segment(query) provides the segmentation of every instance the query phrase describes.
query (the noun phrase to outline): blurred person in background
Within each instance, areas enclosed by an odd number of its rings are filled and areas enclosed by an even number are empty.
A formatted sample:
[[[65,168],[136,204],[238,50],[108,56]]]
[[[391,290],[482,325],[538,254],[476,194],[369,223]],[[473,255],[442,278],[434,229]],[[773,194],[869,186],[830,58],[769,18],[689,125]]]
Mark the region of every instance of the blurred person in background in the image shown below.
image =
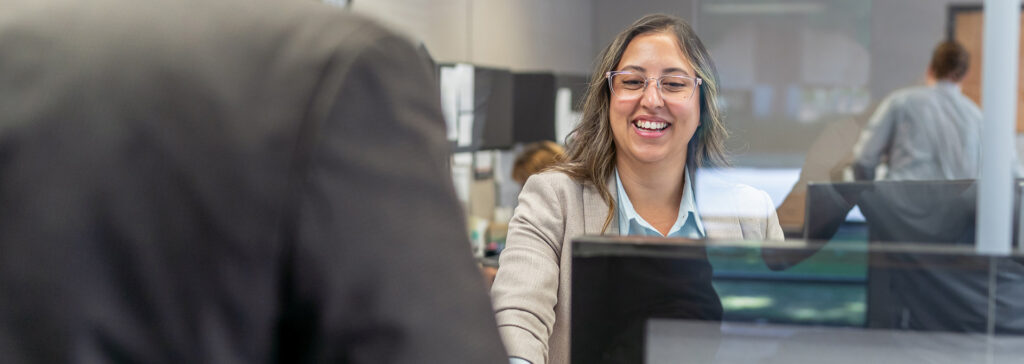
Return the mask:
[[[484,286],[477,276],[446,164],[448,149],[433,70],[408,41],[365,19],[316,2],[216,0],[130,1],[6,0],[0,3],[0,228],[0,355],[4,363],[82,363],[105,362],[176,363],[493,363],[506,361]]]
[[[564,152],[564,148],[555,142],[549,141],[538,141],[525,146],[523,150],[515,159],[512,172],[512,178],[521,186],[525,184],[527,179],[532,175],[540,172],[557,163],[563,158]]]
[[[969,55],[963,46],[953,41],[943,41],[936,46],[927,70],[926,85],[897,90],[883,100],[869,120],[854,147],[853,175],[856,180],[947,180],[976,178],[979,172],[980,150],[980,132],[982,125],[982,113],[978,106],[961,92],[961,81],[968,71]],[[887,166],[885,176],[876,176],[876,169],[880,165]]]
[[[517,156],[514,162],[511,174],[513,178],[521,187],[531,175],[538,173],[557,163],[563,157],[564,149],[561,145],[551,141],[544,140],[527,144]],[[485,279],[489,286],[492,284],[497,272],[497,266],[487,265],[482,265],[481,269]]]

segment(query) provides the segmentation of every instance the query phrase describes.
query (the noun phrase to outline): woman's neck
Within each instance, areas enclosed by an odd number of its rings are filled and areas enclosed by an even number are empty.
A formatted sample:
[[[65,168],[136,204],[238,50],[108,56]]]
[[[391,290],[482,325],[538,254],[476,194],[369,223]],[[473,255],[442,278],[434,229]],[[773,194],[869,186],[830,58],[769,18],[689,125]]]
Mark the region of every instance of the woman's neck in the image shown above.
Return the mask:
[[[652,165],[632,163],[618,159],[616,164],[621,182],[634,208],[640,215],[653,224],[644,212],[663,214],[667,210],[678,210],[679,202],[682,197],[684,182],[684,173],[685,165],[679,165],[668,167],[661,165]]]

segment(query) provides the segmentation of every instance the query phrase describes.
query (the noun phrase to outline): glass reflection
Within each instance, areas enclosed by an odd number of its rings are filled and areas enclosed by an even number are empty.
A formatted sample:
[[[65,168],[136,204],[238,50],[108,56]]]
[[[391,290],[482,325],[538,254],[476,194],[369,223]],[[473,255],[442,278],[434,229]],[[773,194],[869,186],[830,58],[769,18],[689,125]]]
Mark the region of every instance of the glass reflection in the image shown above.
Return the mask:
[[[900,362],[957,363],[985,361],[1012,362],[1024,354],[1024,256],[997,257],[977,255],[969,245],[886,243],[863,244],[807,242],[713,242],[677,239],[650,239],[623,237],[583,237],[573,244],[572,363],[703,363]],[[815,258],[796,262],[781,271],[768,268],[773,257],[811,256]]]

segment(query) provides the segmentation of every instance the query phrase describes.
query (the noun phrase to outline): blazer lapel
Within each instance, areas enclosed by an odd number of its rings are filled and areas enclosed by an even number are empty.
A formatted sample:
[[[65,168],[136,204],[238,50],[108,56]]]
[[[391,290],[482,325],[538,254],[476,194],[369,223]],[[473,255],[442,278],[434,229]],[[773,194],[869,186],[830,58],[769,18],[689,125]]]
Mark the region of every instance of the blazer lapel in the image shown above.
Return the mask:
[[[597,188],[590,184],[586,183],[583,186],[584,232],[587,235],[601,235],[603,226],[608,213],[608,205],[602,198]],[[613,213],[612,220],[604,234],[609,235],[618,235],[618,215]],[[606,186],[614,199],[616,189],[615,188],[614,177],[612,176],[606,180]]]

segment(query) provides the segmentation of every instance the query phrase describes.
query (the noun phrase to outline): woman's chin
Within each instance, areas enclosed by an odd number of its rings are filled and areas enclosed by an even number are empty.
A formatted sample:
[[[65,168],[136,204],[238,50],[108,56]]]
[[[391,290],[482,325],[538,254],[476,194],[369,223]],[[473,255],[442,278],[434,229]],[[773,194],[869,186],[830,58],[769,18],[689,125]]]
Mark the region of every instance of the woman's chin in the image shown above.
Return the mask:
[[[633,158],[629,158],[629,162],[635,163],[639,165],[670,165],[674,159],[669,157],[668,153],[660,152],[642,152],[633,154]],[[678,158],[678,163],[683,163],[682,159]]]

